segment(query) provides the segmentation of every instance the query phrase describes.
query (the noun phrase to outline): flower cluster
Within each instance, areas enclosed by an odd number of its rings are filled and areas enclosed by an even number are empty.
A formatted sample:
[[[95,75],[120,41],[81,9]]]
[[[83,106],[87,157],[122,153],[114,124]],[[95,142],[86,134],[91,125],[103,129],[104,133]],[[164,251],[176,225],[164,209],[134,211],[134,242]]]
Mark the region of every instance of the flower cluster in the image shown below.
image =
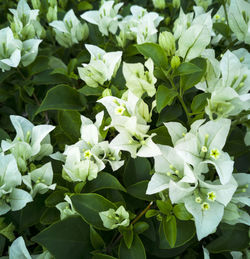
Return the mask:
[[[7,27],[0,30],[0,67],[3,72],[8,70],[12,67],[17,67],[21,61],[23,66],[27,66],[32,63],[35,59],[37,55],[38,51],[38,47],[42,41],[40,38],[44,37],[45,32],[44,29],[39,22],[37,18],[39,10],[31,10],[26,0],[22,0],[18,2],[17,9],[10,9],[10,11],[13,15],[13,20],[11,23],[11,28]]]
[[[50,138],[49,133],[56,127],[48,125],[43,125],[35,126],[28,120],[20,116],[11,115],[10,118],[13,125],[16,131],[16,136],[13,141],[9,140],[2,140],[1,145],[0,164],[1,162],[0,177],[0,198],[1,206],[0,215],[4,214],[10,210],[16,211],[21,209],[29,202],[31,202],[37,193],[43,194],[47,192],[49,189],[54,190],[57,184],[52,184],[53,178],[53,172],[51,162],[37,166],[33,163],[40,160],[44,157],[50,155],[54,149],[50,143]],[[29,192],[17,187],[21,185],[23,182],[26,186]]]
[[[198,120],[193,123],[189,132],[180,123],[174,122],[165,123],[172,140],[174,147],[159,145],[162,155],[154,157],[155,163],[155,172],[148,185],[146,194],[152,194],[162,192],[169,191],[167,193],[172,203],[184,203],[187,211],[193,215],[196,227],[197,235],[199,240],[214,232],[219,223],[223,220],[225,209],[225,218],[228,218],[227,214],[230,214],[229,209],[235,202],[239,201],[234,197],[246,197],[245,191],[237,195],[236,188],[247,183],[249,177],[245,174],[240,174],[232,175],[234,163],[228,154],[222,151],[230,128],[231,121],[227,119],[214,120],[204,123],[204,120]],[[234,224],[245,220],[246,224],[250,224],[250,218],[236,206],[233,206],[239,216],[234,218]],[[236,181],[241,178],[242,183]],[[241,203],[246,204],[243,198]]]

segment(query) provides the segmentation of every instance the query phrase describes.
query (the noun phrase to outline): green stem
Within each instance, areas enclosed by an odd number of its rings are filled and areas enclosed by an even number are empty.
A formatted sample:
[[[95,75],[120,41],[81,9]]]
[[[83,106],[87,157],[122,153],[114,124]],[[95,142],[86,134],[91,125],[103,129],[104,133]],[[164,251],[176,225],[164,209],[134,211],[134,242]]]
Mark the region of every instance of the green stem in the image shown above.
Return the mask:
[[[172,78],[168,78],[168,80],[169,80],[172,87],[174,89],[178,92],[178,95],[177,94],[178,99],[180,102],[184,110],[189,124],[190,124],[190,122],[191,118],[186,105],[182,97],[178,91],[177,90],[177,89],[174,83]]]

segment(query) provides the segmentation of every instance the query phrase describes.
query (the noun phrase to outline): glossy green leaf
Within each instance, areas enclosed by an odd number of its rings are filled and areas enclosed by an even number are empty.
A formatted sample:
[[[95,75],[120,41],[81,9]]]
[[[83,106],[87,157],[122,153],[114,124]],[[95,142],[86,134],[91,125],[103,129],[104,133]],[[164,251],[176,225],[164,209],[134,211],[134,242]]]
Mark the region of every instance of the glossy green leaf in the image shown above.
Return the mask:
[[[143,55],[148,58],[151,58],[156,66],[158,66],[166,70],[168,65],[168,60],[165,52],[164,51],[158,44],[154,43],[144,43],[140,45],[136,45],[137,50]]]
[[[80,136],[80,132],[81,122],[80,113],[76,111],[59,111],[58,114],[58,121],[61,128],[64,132],[73,142],[77,142],[79,140]]]
[[[123,240],[125,243],[128,249],[130,249],[133,241],[134,235],[133,228],[131,224],[131,227],[130,227],[123,229],[120,230],[123,236]]]
[[[146,259],[146,255],[145,250],[143,244],[140,239],[137,235],[135,235],[133,241],[132,245],[131,245],[130,249],[128,249],[123,239],[121,242],[119,248],[119,259],[139,259]]]
[[[204,111],[205,107],[207,104],[207,99],[209,98],[210,94],[208,93],[202,93],[197,95],[193,98],[191,106],[192,111],[196,113]]]
[[[36,113],[37,114],[43,111],[52,110],[83,110],[85,103],[83,98],[76,90],[69,86],[65,85],[57,85],[48,91],[45,97]]]
[[[80,258],[84,255],[84,258],[88,259],[91,258],[90,251],[91,251],[91,247],[89,233],[89,226],[78,216],[73,216],[67,218],[52,225],[45,229],[34,237],[32,239],[33,241],[38,243],[47,248],[50,252],[56,258],[64,259],[73,258],[75,259]]]
[[[174,89],[165,87],[164,85],[160,85],[157,90],[156,95],[156,107],[159,114],[165,106],[166,107],[167,105],[171,105],[174,99],[178,94],[178,92]]]
[[[196,65],[192,63],[188,62],[185,62],[183,63],[175,70],[174,75],[176,76],[180,76],[194,73],[198,72],[202,72],[202,69],[200,68]]]
[[[127,189],[127,192],[132,196],[139,199],[143,200],[152,201],[156,199],[156,196],[154,195],[146,195],[146,191],[148,184],[149,181],[147,180],[143,180],[145,181],[141,181],[129,186]]]
[[[134,224],[134,231],[136,234],[140,234],[144,232],[149,228],[149,224],[148,223],[143,221],[140,221]]]
[[[111,208],[116,209],[116,206],[111,202],[102,196],[98,194],[92,193],[88,193],[84,194],[76,194],[72,196],[71,197],[71,198],[74,208],[82,217],[87,223],[92,225],[97,228],[100,229],[106,230],[106,228],[104,228],[103,223],[99,215],[99,212],[105,211],[110,209]]]
[[[143,180],[148,180],[152,177],[150,177],[151,166],[149,162],[146,158],[137,157],[136,159],[129,158],[127,163],[126,163],[124,172],[123,177],[124,182],[125,186],[128,186]]]
[[[218,237],[209,243],[206,247],[209,251],[211,253],[221,253],[227,251],[240,251],[245,249],[250,246],[249,245],[249,237],[248,233],[250,228],[242,224],[233,225],[229,225],[223,224],[221,227],[222,232],[221,233]]]
[[[169,215],[172,210],[172,205],[169,199],[168,201],[157,200],[156,203],[158,208],[160,209],[161,213],[166,214],[164,215]]]
[[[173,209],[173,211],[176,217],[180,220],[189,220],[193,217],[192,216],[186,209],[184,205],[184,204],[179,203],[181,204],[176,204]]]
[[[171,248],[173,248],[175,245],[177,237],[177,231],[176,220],[175,216],[171,215],[170,215],[163,219],[162,224],[164,233],[167,240]]]
[[[87,182],[85,186],[84,187],[83,192],[87,192],[85,193],[91,192],[95,192],[99,190],[106,189],[112,189],[119,190],[125,192],[126,192],[126,190],[120,183],[117,179],[117,178],[110,174],[105,172],[100,172],[102,173],[99,173],[97,178],[91,181]]]
[[[193,87],[195,85],[200,82],[206,71],[207,63],[205,59],[201,58],[196,58],[192,60],[189,62],[195,65],[201,69],[201,71],[192,73],[191,74],[183,75],[181,77],[181,86],[182,92],[184,92],[189,89]]]
[[[105,243],[104,241],[98,232],[91,226],[90,227],[90,240],[92,245],[95,249],[100,250],[104,248],[105,247]]]

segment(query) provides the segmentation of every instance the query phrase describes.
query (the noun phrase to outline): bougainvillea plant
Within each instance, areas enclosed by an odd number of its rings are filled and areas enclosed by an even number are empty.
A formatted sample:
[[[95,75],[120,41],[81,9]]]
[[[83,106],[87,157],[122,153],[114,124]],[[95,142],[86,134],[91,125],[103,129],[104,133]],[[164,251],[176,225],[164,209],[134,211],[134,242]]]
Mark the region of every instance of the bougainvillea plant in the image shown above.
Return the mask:
[[[250,150],[250,0],[118,0],[114,1],[76,0],[0,0],[0,254],[0,258],[21,259],[101,259],[220,258],[249,259]]]

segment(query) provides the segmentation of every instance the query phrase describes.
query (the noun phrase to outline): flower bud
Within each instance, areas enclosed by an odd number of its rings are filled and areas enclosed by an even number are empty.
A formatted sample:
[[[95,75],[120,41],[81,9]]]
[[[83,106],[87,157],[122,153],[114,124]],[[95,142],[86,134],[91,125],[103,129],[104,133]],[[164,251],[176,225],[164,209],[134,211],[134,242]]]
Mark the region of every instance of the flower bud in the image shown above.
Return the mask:
[[[164,31],[166,32],[161,32],[159,36],[159,44],[165,51],[167,55],[168,56],[173,56],[176,50],[175,43],[175,39],[172,33],[170,32]]]
[[[173,56],[171,60],[171,65],[172,69],[174,69],[178,68],[181,62],[180,63],[180,59],[179,56]]]
[[[25,172],[27,169],[26,162],[20,157],[18,157],[17,160],[18,167],[21,172]]]
[[[35,38],[35,30],[33,25],[32,24],[28,24],[30,25],[27,25],[23,28],[22,33],[22,37],[23,41],[25,39],[30,39]]]
[[[160,9],[165,9],[166,5],[165,0],[153,0],[153,4],[155,8]]]
[[[177,9],[179,9],[180,5],[180,0],[173,0],[172,3],[173,7]]]
[[[57,0],[48,0],[50,6],[53,7],[57,6]]]
[[[48,9],[47,15],[46,15],[48,22],[53,22],[51,21],[57,20],[57,5],[56,5],[53,7],[50,6]]]
[[[41,5],[41,4],[40,0],[31,0],[32,5],[34,9],[40,9]]]

